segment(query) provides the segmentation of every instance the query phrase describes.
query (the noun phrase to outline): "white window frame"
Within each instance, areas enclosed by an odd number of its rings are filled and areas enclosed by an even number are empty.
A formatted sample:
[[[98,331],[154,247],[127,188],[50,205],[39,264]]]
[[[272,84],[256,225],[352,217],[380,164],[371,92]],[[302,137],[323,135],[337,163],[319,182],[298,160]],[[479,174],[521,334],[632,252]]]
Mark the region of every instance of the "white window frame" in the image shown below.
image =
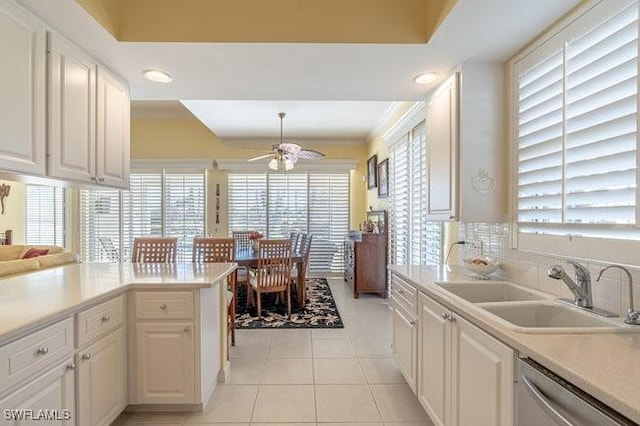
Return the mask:
[[[519,232],[518,223],[518,92],[517,63],[531,55],[535,54],[536,50],[548,43],[555,42],[554,38],[567,38],[572,34],[585,28],[589,28],[600,23],[604,16],[611,15],[613,11],[622,9],[625,4],[631,4],[630,0],[610,2],[606,0],[582,3],[571,13],[546,30],[542,35],[507,62],[508,116],[510,142],[509,147],[511,184],[509,186],[509,211],[512,229],[510,245],[512,249],[536,254],[553,255],[569,258],[632,265],[637,265],[637,251],[640,245],[640,239],[621,239],[588,237],[572,234],[571,230],[580,231],[581,224],[562,224],[561,227],[567,229],[567,235],[535,234],[524,234]],[[606,225],[608,229],[626,230],[636,235],[640,227],[640,144],[638,144],[636,152],[638,166],[636,170],[636,225]],[[640,136],[640,109],[639,107],[637,132]]]
[[[70,233],[71,225],[71,199],[70,192],[64,188],[61,188],[62,192],[62,247],[71,247],[71,231]],[[25,208],[27,210],[28,196],[28,186],[40,186],[50,188],[54,188],[54,186],[50,186],[38,184],[25,184]],[[27,214],[25,209],[25,232],[24,238],[26,244],[28,231]]]

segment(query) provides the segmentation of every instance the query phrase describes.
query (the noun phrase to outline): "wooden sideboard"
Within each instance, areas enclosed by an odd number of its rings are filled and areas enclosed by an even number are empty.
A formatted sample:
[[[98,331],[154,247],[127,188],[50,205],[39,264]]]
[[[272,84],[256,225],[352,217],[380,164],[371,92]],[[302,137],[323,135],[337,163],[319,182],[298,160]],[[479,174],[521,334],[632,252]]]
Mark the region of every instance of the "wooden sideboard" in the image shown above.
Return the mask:
[[[387,233],[356,232],[351,231],[348,238],[345,242],[345,257],[344,262],[345,266],[344,277],[345,281],[353,287],[354,298],[358,298],[361,293],[378,293],[382,298],[387,298]]]

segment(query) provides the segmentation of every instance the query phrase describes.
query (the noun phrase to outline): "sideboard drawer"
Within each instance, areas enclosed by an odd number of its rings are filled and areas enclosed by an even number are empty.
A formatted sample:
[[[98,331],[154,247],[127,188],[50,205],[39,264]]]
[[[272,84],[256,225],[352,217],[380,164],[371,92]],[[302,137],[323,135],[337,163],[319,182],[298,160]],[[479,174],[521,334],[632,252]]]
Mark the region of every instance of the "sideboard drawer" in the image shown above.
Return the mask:
[[[122,325],[124,321],[124,296],[121,295],[77,314],[77,345],[80,347],[94,340],[107,334]]]
[[[23,337],[0,348],[0,392],[41,371],[73,352],[74,347],[73,330],[73,319],[69,318]]]
[[[194,317],[194,297],[192,292],[136,292],[136,319],[189,319]]]
[[[395,301],[403,305],[403,306],[409,313],[417,314],[417,289],[401,278],[394,274],[393,273],[391,281],[392,296]]]

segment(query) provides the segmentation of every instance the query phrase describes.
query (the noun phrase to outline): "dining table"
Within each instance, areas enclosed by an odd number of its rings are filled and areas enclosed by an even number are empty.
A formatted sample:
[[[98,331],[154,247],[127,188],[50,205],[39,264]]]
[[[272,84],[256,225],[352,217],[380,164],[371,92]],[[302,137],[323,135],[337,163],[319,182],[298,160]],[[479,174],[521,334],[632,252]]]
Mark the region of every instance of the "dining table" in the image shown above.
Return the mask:
[[[299,252],[291,252],[292,265],[296,265],[298,273],[296,284],[296,290],[300,308],[305,308],[306,290],[306,286],[305,281],[306,275],[303,268],[304,256]],[[250,248],[241,248],[236,250],[234,260],[238,265],[240,267],[245,267],[248,269],[258,267],[259,257],[259,251],[254,251]]]

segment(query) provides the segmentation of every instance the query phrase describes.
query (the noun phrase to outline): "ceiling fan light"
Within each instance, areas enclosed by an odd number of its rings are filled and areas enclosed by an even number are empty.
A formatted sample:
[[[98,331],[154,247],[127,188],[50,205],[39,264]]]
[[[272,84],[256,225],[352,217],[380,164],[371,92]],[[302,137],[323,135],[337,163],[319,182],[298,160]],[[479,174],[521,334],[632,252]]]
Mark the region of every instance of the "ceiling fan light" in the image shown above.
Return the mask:
[[[279,163],[278,159],[274,158],[268,163],[268,166],[271,170],[278,171],[279,167]]]
[[[284,162],[284,167],[285,171],[289,171],[293,169],[294,168],[294,164],[292,160],[288,159],[287,158]]]

